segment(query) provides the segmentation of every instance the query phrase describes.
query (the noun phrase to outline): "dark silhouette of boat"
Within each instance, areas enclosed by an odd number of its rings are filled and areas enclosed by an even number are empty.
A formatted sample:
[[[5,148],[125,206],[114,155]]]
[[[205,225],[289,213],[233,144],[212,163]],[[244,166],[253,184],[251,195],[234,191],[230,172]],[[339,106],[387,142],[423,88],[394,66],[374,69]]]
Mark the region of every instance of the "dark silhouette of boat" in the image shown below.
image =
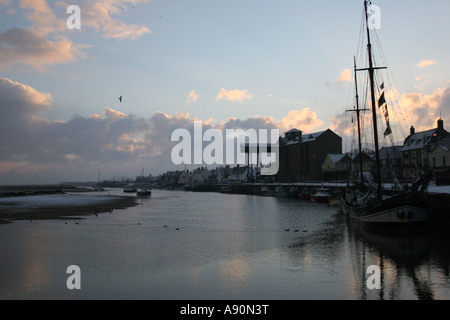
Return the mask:
[[[372,118],[375,153],[375,161],[377,174],[376,181],[366,181],[364,178],[362,160],[359,168],[361,180],[352,186],[349,185],[345,191],[340,196],[341,211],[351,218],[361,222],[374,223],[402,224],[428,221],[429,215],[425,192],[432,175],[430,171],[424,173],[416,179],[412,186],[398,191],[392,195],[388,195],[384,193],[381,179],[381,164],[379,150],[377,119],[377,108],[375,94],[375,71],[379,69],[386,69],[386,67],[375,67],[372,55],[371,33],[369,26],[369,5],[370,1],[366,0],[364,2],[366,31],[367,31],[368,67],[359,69],[356,68],[356,58],[354,63],[355,75],[356,97],[356,109],[348,111],[356,111],[358,127],[359,153],[362,154],[361,139],[360,117],[359,116],[361,111],[371,109],[360,109],[358,99],[357,71],[367,71],[369,74],[369,85],[370,89]],[[386,107],[386,120],[387,128],[384,133],[385,136],[392,134],[387,114],[387,106],[383,92],[378,101],[378,107]],[[379,88],[384,89],[384,82]]]

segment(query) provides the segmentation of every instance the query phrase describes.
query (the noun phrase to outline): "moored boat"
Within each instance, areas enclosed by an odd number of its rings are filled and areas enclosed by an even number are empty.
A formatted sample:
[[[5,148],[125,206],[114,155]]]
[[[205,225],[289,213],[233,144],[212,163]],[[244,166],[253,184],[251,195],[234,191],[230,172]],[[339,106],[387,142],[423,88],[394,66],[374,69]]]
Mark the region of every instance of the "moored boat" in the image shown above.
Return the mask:
[[[309,201],[310,199],[310,193],[311,193],[309,188],[304,188],[300,194],[299,193],[299,198],[303,199],[301,200],[305,200]]]
[[[139,189],[141,190],[137,190],[137,192],[136,192],[138,196],[150,196],[152,194],[151,190],[147,189]]]
[[[315,193],[311,194],[310,197],[311,202],[322,203],[328,203],[330,198],[331,198],[331,193],[330,195],[329,189],[325,188],[321,187],[323,188],[318,189]]]
[[[352,219],[363,222],[372,223],[402,224],[416,222],[423,222],[428,220],[428,210],[424,193],[430,178],[430,170],[417,178],[412,187],[404,190],[399,190],[395,195],[387,196],[383,193],[383,188],[381,178],[381,164],[379,148],[377,120],[377,107],[382,110],[386,123],[385,137],[392,135],[387,102],[384,93],[385,86],[383,81],[379,87],[382,91],[379,97],[377,106],[375,95],[376,91],[375,80],[381,78],[378,74],[375,78],[375,71],[388,68],[374,66],[374,60],[372,56],[371,31],[369,24],[370,6],[370,1],[364,0],[365,18],[365,28],[367,33],[368,63],[368,68],[356,68],[356,57],[354,65],[356,100],[356,106],[355,110],[347,110],[356,112],[358,128],[359,150],[359,154],[362,155],[360,119],[360,112],[364,110],[371,110],[372,115],[373,135],[373,140],[375,151],[376,181],[365,181],[363,171],[362,156],[359,156],[360,162],[359,174],[361,181],[355,182],[354,186],[350,186],[340,195],[340,204],[342,212]],[[357,71],[367,71],[369,75],[368,79],[369,83],[367,87],[370,88],[370,99],[366,99],[372,103],[369,109],[359,109]]]
[[[123,188],[123,192],[128,193],[133,193],[137,192],[137,188],[134,185],[130,184],[128,185],[127,185]]]
[[[329,206],[338,206],[339,208],[340,204],[340,197],[338,196],[336,197],[332,197],[330,198],[328,204],[329,202]]]

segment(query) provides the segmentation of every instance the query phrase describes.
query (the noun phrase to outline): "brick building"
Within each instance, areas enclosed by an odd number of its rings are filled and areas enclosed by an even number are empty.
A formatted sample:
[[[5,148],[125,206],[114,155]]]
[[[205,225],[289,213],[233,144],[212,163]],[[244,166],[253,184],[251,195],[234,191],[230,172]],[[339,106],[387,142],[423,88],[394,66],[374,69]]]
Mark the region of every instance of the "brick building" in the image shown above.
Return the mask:
[[[342,138],[329,129],[325,131],[308,134],[303,134],[299,129],[293,129],[285,133],[285,137],[280,137],[279,146],[279,170],[276,177],[278,182],[289,182],[318,180],[322,180],[322,166],[328,154],[342,154]]]

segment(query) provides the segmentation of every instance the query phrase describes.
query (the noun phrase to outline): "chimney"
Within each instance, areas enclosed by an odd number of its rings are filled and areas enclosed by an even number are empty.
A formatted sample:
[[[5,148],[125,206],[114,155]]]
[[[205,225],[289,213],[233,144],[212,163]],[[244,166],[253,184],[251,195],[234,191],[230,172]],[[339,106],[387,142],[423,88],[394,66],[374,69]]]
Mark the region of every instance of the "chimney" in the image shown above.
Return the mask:
[[[414,126],[411,126],[410,131],[410,135],[411,135],[415,134],[415,130]]]
[[[440,118],[437,122],[438,126],[438,130],[444,130],[444,121],[441,119]]]

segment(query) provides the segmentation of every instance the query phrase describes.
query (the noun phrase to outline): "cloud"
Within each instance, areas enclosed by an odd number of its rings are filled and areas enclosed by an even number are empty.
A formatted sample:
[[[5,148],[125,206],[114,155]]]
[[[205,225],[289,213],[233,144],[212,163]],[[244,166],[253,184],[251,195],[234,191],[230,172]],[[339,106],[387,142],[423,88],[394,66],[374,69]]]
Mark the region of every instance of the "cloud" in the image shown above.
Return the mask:
[[[17,64],[25,65],[41,71],[45,66],[65,63],[77,61],[79,57],[86,57],[82,49],[89,47],[85,45],[75,44],[66,38],[62,36],[57,37],[57,40],[52,41],[45,36],[31,29],[15,28],[6,30],[4,33],[0,33],[0,68],[11,67]]]
[[[7,6],[11,5],[12,3],[12,1],[10,0],[0,0],[0,6],[4,5]]]
[[[118,16],[123,14],[128,6],[128,4],[135,5],[139,3],[146,2],[149,0],[106,0],[104,1],[86,0],[82,6],[82,10],[83,18],[82,22],[83,26],[93,28],[97,31],[101,31],[105,38],[122,40],[127,39],[137,39],[144,35],[152,32],[150,28],[145,25],[127,24],[112,16]]]
[[[416,132],[419,131],[431,129],[436,127],[436,122],[442,112],[443,115],[448,115],[450,112],[450,85],[445,88],[440,88],[435,90],[430,94],[426,94],[418,92],[406,93],[402,95],[400,103],[405,109],[405,113],[407,114],[412,125],[416,128]]]
[[[49,93],[42,93],[29,86],[15,82],[6,78],[0,78],[0,97],[2,97],[1,112],[2,116],[0,119],[2,122],[9,117],[19,117],[28,118],[39,111],[48,110],[53,99]]]
[[[344,69],[341,73],[339,77],[336,81],[337,82],[351,82],[352,80],[352,71],[349,69]]]
[[[186,102],[188,104],[194,103],[198,100],[199,96],[193,89],[187,97]]]
[[[248,90],[227,90],[223,88],[222,88],[217,96],[216,101],[219,101],[223,99],[229,100],[229,101],[242,103],[247,100],[251,100],[253,96],[253,95],[248,93]]]
[[[47,35],[53,32],[60,32],[65,30],[66,26],[66,17],[58,17],[50,7],[46,0],[20,0],[20,8],[26,10],[27,12],[26,16],[29,21],[33,23],[33,30],[38,33],[42,35]]]
[[[105,0],[101,1],[95,0],[85,0],[78,6],[81,8],[82,22],[82,28],[89,27],[101,32],[105,38],[120,39],[136,39],[145,34],[151,33],[151,31],[146,25],[128,24],[113,16],[124,15],[128,10],[130,4],[134,10],[136,4],[148,2],[150,0]],[[42,34],[48,34],[54,32],[62,32],[66,31],[66,21],[68,17],[65,11],[72,3],[67,3],[63,1],[56,1],[54,6],[63,9],[64,16],[57,16],[46,0],[20,0],[20,7],[25,10],[29,11],[26,16]]]
[[[432,60],[422,60],[418,65],[419,68],[425,68],[432,65],[435,65],[436,63],[435,61],[431,59]]]
[[[289,112],[288,116],[284,117],[281,121],[277,122],[277,126],[282,130],[287,131],[291,129],[296,128],[305,132],[310,132],[324,124],[324,121],[319,119],[318,118],[316,113],[310,110],[310,108],[305,108],[302,110],[293,110]]]
[[[171,162],[171,152],[176,143],[171,141],[171,136],[174,130],[184,128],[193,134],[194,122],[199,119],[193,118],[187,113],[179,113],[172,115],[159,111],[147,119],[124,113],[106,106],[102,112],[94,113],[88,117],[75,115],[68,121],[50,121],[38,116],[40,113],[52,107],[52,98],[49,93],[41,92],[27,85],[3,78],[0,82],[0,111],[2,115],[0,119],[0,180],[4,183],[35,183],[57,182],[65,180],[82,180],[95,179],[99,169],[104,177],[119,175],[131,177],[138,174],[142,168],[148,168],[153,174],[180,169]],[[278,122],[272,117],[255,117],[244,120],[233,118],[217,123],[213,121],[202,121],[203,132],[210,128],[216,128],[223,132],[227,129],[280,129],[280,133],[284,130],[290,129],[291,125],[306,131],[324,122],[317,119],[316,114],[308,109],[300,111],[291,111],[287,117]]]
[[[68,121],[49,121],[38,117],[39,112],[50,109],[52,101],[50,94],[40,92],[26,85],[6,79],[0,79],[0,111],[2,115],[0,119],[0,172],[6,173],[23,171],[27,164],[42,174],[52,167],[55,172],[81,172],[92,166],[122,166],[129,161],[135,161],[146,148],[145,142],[138,138],[148,131],[149,125],[148,120],[123,113],[109,108],[104,108],[103,117],[98,115],[88,118],[77,115]],[[71,167],[75,165],[79,165],[76,170]]]
[[[81,58],[85,58],[86,56],[82,49],[88,48],[88,45],[74,43],[65,36],[66,28],[66,16],[61,17],[57,16],[45,0],[19,0],[20,9],[25,12],[25,16],[33,25],[28,28],[12,28],[0,33],[0,69],[6,69],[22,65],[37,70],[43,71],[46,66],[58,64],[74,62]]]
[[[90,45],[75,43],[68,38],[69,32],[66,25],[67,15],[65,10],[70,4],[57,0],[51,7],[46,0],[19,0],[19,6],[27,19],[31,22],[32,26],[28,28],[12,28],[0,33],[0,70],[15,67],[20,65],[42,71],[48,66],[74,62],[87,57],[85,51]],[[89,27],[102,34],[104,38],[121,40],[128,39],[136,39],[152,31],[145,25],[128,24],[113,16],[119,16],[124,14],[124,9],[129,5],[135,5],[148,0],[106,0],[102,1],[86,0],[80,5],[82,16],[82,32]],[[6,0],[0,0],[0,6],[10,6],[13,2]]]
[[[127,118],[127,115],[121,112],[107,107],[106,109],[105,107],[103,114],[107,117],[105,118],[116,120],[123,119]],[[99,118],[97,117],[93,116],[96,118]]]
[[[420,92],[411,92],[400,95],[395,91],[386,91],[386,98],[395,97],[392,101],[388,100],[390,124],[394,133],[394,137],[395,141],[401,142],[409,133],[410,126],[414,126],[417,132],[436,128],[437,124],[436,122],[442,113],[443,116],[450,114],[450,81],[443,88],[439,88],[428,94]],[[344,112],[334,115],[330,120],[330,129],[349,140],[356,138],[355,132],[356,126],[356,117],[353,113],[353,124],[352,121],[352,112]],[[361,113],[361,122],[364,129],[368,136],[372,129],[371,111]],[[381,126],[380,131],[384,130],[384,125]],[[380,122],[384,124],[384,119]],[[380,118],[382,114],[378,114]]]
[[[144,118],[107,107],[89,116],[74,115],[69,121],[50,121],[41,117],[40,112],[51,109],[53,102],[51,94],[39,91],[25,84],[2,78],[0,82],[0,147],[0,182],[5,183],[34,183],[59,182],[65,180],[81,180],[96,179],[100,169],[103,177],[121,176],[132,177],[138,175],[143,167],[148,173],[157,174],[170,170],[184,170],[172,164],[171,157],[172,148],[178,143],[171,141],[171,136],[175,129],[185,128],[193,135],[194,122],[199,119],[191,117],[189,113],[168,114],[158,110],[149,118]],[[294,127],[308,133],[316,131],[324,123],[313,110],[306,108],[300,110],[291,110],[282,120],[258,116],[246,119],[233,118],[220,122],[202,121],[203,132],[210,128],[220,129],[223,133],[227,129],[279,129],[281,135]],[[450,112],[450,83],[442,89],[437,89],[430,94],[410,93],[401,96],[401,103],[417,130],[424,130],[436,127],[436,121],[441,111],[444,116]],[[343,137],[351,137],[353,132],[348,111],[334,116],[330,128]],[[370,123],[367,118],[366,124]]]

